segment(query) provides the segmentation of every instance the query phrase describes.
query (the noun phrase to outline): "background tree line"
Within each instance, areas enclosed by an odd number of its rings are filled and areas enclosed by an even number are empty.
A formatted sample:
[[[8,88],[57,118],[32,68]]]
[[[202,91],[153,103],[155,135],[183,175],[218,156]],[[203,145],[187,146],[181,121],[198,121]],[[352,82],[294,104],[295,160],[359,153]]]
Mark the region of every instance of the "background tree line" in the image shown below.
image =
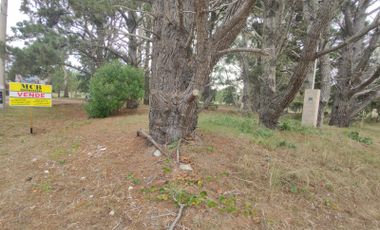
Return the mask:
[[[14,38],[25,41],[25,48],[9,48],[12,65],[9,72],[10,79],[17,74],[31,74],[50,79],[64,89],[68,88],[69,78],[74,75],[78,81],[77,88],[83,91],[88,91],[90,80],[100,68],[116,59],[121,63],[144,70],[139,74],[144,75],[144,102],[150,104],[149,125],[150,135],[160,143],[170,142],[187,136],[196,129],[199,112],[215,99],[215,85],[219,82],[228,87],[223,91],[227,104],[234,104],[240,100],[242,113],[258,113],[260,122],[268,128],[276,128],[279,119],[288,107],[300,102],[305,89],[317,88],[321,90],[318,124],[322,126],[324,111],[330,111],[329,124],[341,127],[349,126],[357,115],[380,97],[380,51],[380,9],[376,0],[259,0],[191,0],[187,1],[169,0],[142,1],[120,0],[83,1],[63,0],[24,0],[21,9],[30,19],[20,23],[14,30]],[[237,73],[230,79],[222,79],[223,72],[230,72],[236,66]],[[236,90],[236,85],[241,91]]]

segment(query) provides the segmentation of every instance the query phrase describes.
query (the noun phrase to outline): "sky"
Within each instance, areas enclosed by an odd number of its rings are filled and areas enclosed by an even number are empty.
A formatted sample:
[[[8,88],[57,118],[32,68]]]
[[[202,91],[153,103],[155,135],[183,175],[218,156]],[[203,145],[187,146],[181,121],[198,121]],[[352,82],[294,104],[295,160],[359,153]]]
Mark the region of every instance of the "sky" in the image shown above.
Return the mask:
[[[11,35],[11,27],[17,26],[16,25],[16,23],[27,19],[27,16],[21,13],[19,9],[20,9],[21,3],[22,0],[8,0],[8,8],[7,27],[7,35]]]

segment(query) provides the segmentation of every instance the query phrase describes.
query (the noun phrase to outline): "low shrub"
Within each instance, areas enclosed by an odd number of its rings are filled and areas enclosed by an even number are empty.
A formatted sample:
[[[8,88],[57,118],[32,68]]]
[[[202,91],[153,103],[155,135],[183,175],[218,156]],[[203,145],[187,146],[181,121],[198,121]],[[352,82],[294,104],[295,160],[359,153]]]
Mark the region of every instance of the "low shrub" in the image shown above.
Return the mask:
[[[86,106],[86,110],[89,116],[93,118],[98,118],[107,117],[119,110],[127,100],[136,100],[141,99],[144,93],[143,86],[144,88],[143,79],[143,71],[139,69],[125,65],[117,61],[115,61],[104,65],[96,71],[90,82],[90,88],[89,101]]]

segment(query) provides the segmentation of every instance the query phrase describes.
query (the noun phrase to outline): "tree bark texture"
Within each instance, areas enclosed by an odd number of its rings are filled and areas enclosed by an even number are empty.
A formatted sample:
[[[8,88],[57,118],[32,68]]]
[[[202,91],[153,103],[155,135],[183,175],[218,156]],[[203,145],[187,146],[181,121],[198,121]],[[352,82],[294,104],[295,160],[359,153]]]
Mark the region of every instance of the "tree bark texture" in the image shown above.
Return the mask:
[[[260,122],[269,128],[276,128],[278,121],[284,110],[291,103],[302,86],[308,73],[316,58],[315,54],[316,52],[321,32],[328,26],[333,17],[338,6],[339,1],[321,1],[319,9],[317,12],[316,20],[314,20],[308,33],[307,33],[300,59],[293,72],[291,79],[284,92],[278,93],[268,98],[267,102],[259,113]]]
[[[153,2],[153,13],[156,17],[153,26],[155,37],[153,41],[152,64],[152,74],[150,80],[150,98],[149,131],[151,136],[159,143],[168,143],[190,135],[196,129],[198,117],[197,106],[198,94],[203,91],[208,81],[209,76],[214,66],[223,54],[219,53],[230,46],[244,25],[254,1],[237,1],[227,7],[224,17],[214,29],[210,30],[209,12],[211,3],[207,0],[191,0],[187,1],[167,0],[157,0]]]
[[[241,76],[243,80],[243,88],[241,104],[241,109],[240,109],[243,114],[247,114],[251,112],[251,110],[250,108],[252,103],[249,97],[250,97],[250,93],[249,76],[249,69],[247,69],[246,65],[247,64],[243,63],[248,61],[243,59],[246,59],[246,57],[242,57],[240,62],[241,66]]]
[[[332,72],[330,56],[329,54],[325,55],[324,55],[319,58],[320,72],[321,81],[320,86],[320,100],[318,110],[317,127],[322,127],[323,125],[324,116],[325,110],[327,106],[330,99],[331,90],[332,82]],[[329,36],[329,27],[327,27],[325,31],[323,33],[323,38],[320,44],[320,47],[324,49],[329,49],[330,47]]]
[[[320,58],[320,66],[321,84],[320,88],[321,92],[320,97],[320,101],[318,111],[317,127],[322,127],[324,117],[325,109],[327,106],[330,98],[331,88],[331,63],[329,55],[325,55]]]
[[[151,72],[151,68],[150,64],[151,58],[151,40],[147,40],[145,41],[144,54],[145,54],[144,59],[144,99],[143,101],[144,105],[149,105],[149,95],[150,93],[149,88],[149,84]],[[152,22],[151,18],[149,17],[145,17],[144,20],[144,26],[147,30],[145,32],[145,37],[150,38],[151,38]]]
[[[349,44],[340,50],[340,58],[338,62],[338,73],[335,86],[336,90],[329,125],[333,125],[339,127],[349,127],[354,117],[372,101],[378,97],[378,90],[374,89],[378,86],[373,84],[380,76],[380,63],[371,63],[371,58],[374,51],[378,46],[380,39],[380,27],[378,26],[371,34],[368,38],[362,38]],[[346,3],[343,8],[344,22],[341,33],[343,41],[349,39],[362,31],[366,26],[367,15],[366,12],[371,2],[369,1],[360,1],[356,4],[350,2]],[[374,20],[380,21],[380,11]]]
[[[307,24],[307,33],[309,33],[312,28],[312,24],[316,18],[316,14],[318,6],[317,0],[303,0],[303,8],[304,18]],[[304,82],[304,88],[307,89],[314,89],[315,81],[317,59],[316,59],[313,66],[311,67],[307,73],[306,78]]]
[[[69,82],[67,70],[63,67],[62,67],[64,74],[64,96],[62,97],[67,98],[69,97]]]

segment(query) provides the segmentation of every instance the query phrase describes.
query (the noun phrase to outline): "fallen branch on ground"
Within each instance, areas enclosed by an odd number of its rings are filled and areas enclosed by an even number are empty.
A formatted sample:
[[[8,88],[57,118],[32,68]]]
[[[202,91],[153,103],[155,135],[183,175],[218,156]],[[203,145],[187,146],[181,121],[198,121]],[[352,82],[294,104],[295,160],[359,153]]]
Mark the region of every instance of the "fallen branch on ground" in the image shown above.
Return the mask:
[[[175,227],[177,223],[180,219],[182,217],[183,209],[187,206],[183,204],[180,204],[180,208],[178,214],[176,218],[173,222],[168,229],[169,230],[174,230]]]
[[[254,184],[254,183],[255,182],[251,181],[244,179],[234,176],[231,175],[232,178],[242,181],[247,183]]]
[[[141,129],[137,131],[137,136],[142,136],[144,137],[154,145],[163,155],[168,156],[164,150],[162,148],[150,135],[146,133]]]
[[[151,216],[152,219],[164,217],[169,216],[174,216],[177,214],[173,212],[168,212],[170,213],[163,214],[156,216]]]
[[[230,175],[231,178],[238,180],[243,182],[248,183],[252,185],[257,189],[259,189],[259,188],[254,181],[252,181],[240,178],[236,176]]]

